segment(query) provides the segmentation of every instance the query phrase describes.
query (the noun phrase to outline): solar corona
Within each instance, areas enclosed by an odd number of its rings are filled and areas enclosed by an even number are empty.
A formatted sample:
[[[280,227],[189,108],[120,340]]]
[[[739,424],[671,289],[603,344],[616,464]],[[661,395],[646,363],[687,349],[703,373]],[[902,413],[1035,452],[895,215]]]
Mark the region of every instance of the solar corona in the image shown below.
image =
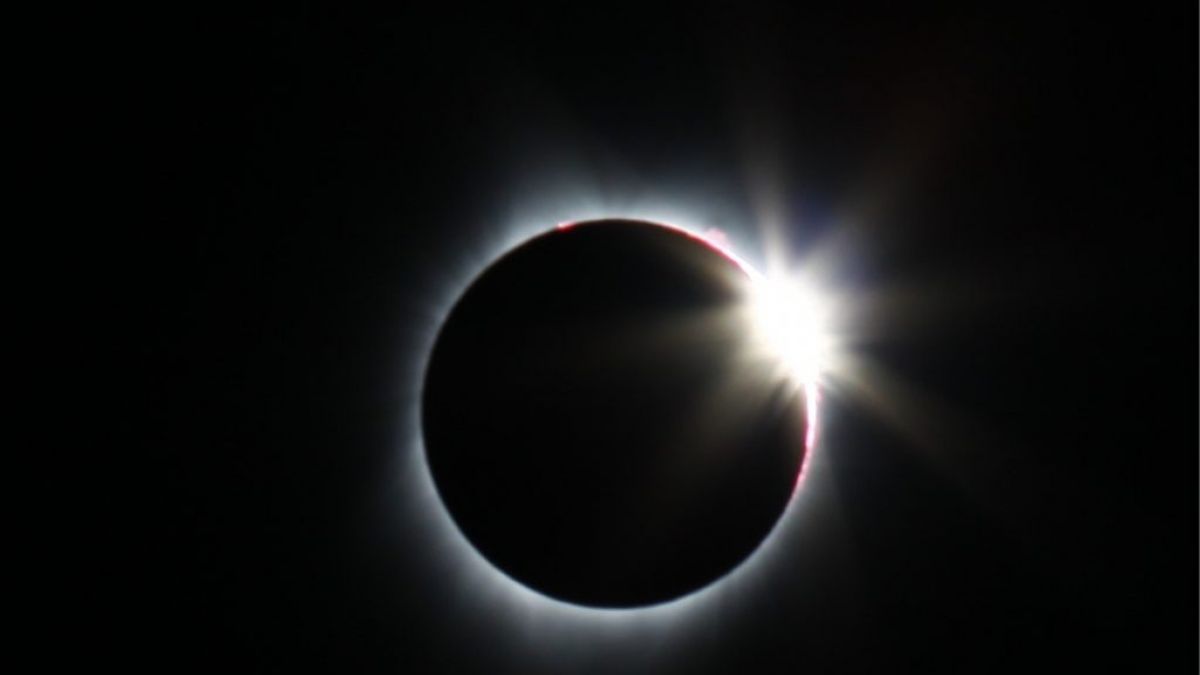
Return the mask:
[[[704,595],[755,557],[793,500],[817,437],[819,381],[831,350],[822,302],[793,278],[773,281],[753,268],[718,238],[650,220],[605,218],[561,223],[510,248],[480,271],[452,303],[430,346],[422,380],[419,416],[421,453],[432,488],[447,520],[499,583],[517,586],[534,602],[592,612],[655,612]]]

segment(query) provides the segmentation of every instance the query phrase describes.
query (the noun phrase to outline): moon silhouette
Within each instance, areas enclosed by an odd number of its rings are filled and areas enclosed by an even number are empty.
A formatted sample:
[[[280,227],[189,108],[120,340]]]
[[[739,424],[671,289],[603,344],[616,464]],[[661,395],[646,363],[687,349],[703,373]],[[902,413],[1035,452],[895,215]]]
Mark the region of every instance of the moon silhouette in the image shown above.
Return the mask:
[[[672,228],[642,221],[604,220],[576,224],[535,237],[498,259],[471,283],[444,321],[429,358],[423,386],[421,417],[427,463],[443,504],[464,536],[486,559],[512,579],[552,598],[592,607],[635,607],[665,602],[707,586],[737,567],[759,546],[785,511],[805,457],[806,409],[803,390],[779,377],[777,365],[753,348],[746,308],[751,279],[739,263],[704,241]]]

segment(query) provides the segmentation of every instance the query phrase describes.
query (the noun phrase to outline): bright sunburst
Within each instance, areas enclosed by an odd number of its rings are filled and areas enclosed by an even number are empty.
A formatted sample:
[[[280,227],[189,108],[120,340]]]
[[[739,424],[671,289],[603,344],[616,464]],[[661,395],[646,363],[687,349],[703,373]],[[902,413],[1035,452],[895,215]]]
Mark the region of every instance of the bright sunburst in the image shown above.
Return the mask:
[[[751,319],[755,331],[764,348],[782,363],[788,377],[799,385],[811,385],[819,383],[823,372],[828,368],[832,343],[828,328],[829,309],[816,290],[806,285],[798,278],[771,278],[760,276],[754,282],[751,301]]]

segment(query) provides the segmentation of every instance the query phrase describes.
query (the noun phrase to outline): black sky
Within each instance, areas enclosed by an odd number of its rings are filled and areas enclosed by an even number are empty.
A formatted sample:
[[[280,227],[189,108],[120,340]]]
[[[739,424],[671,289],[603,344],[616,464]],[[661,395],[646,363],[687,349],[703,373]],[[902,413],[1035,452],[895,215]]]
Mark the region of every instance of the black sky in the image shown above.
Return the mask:
[[[120,66],[122,124],[146,150],[153,180],[133,200],[148,222],[102,281],[113,368],[129,386],[107,395],[125,411],[116,425],[114,498],[94,508],[98,571],[84,587],[80,631],[105,635],[103,654],[159,671],[297,672],[921,672],[1107,671],[1192,672],[1196,656],[1196,15],[1193,7],[1172,16],[1147,4],[1106,13],[1093,7],[1032,12],[863,13],[738,5],[670,11],[597,6],[427,13],[395,7],[360,13],[315,8],[142,16],[111,48]],[[863,304],[872,339],[859,347],[910,390],[888,417],[849,395],[828,398],[823,491],[804,522],[792,522],[785,552],[742,599],[658,640],[582,632],[513,638],[506,616],[462,600],[453,572],[430,569],[429,533],[400,508],[408,386],[433,304],[480,244],[507,224],[514,203],[540,191],[678,197],[693,192],[724,205],[725,228],[748,219],[772,180],[796,251],[855,222],[838,280],[853,290],[889,289],[907,299]],[[836,533],[853,566],[817,553]]]

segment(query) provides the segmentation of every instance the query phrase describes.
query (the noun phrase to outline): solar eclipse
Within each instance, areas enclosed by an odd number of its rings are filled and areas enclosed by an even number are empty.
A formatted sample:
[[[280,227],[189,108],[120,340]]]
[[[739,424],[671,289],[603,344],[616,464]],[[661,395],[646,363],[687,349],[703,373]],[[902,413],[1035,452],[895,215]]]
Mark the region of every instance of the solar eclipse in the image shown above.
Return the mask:
[[[544,233],[509,251],[480,274],[456,302],[441,328],[428,361],[421,403],[422,430],[428,465],[441,500],[460,531],[482,556],[509,577],[546,596],[586,607],[631,608],[667,602],[710,585],[740,565],[763,541],[789,504],[814,436],[816,383],[824,343],[817,304],[788,287],[774,285],[721,246],[680,229],[643,221],[610,219],[578,223]]]

